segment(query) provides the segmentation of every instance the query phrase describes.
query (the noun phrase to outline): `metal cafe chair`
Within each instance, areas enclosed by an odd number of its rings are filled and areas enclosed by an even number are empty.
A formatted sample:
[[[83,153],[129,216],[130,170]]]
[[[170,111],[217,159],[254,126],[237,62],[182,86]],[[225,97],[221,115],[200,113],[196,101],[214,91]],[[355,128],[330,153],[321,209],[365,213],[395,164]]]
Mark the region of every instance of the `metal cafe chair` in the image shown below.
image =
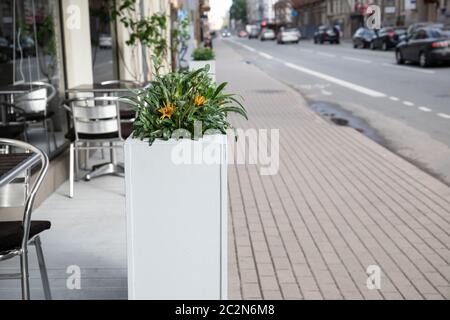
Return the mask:
[[[31,244],[35,246],[43,285],[44,293],[46,299],[51,299],[51,294],[47,272],[39,235],[44,231],[50,229],[51,225],[50,221],[31,221],[34,200],[39,189],[47,173],[49,161],[47,155],[39,149],[25,142],[10,139],[0,138],[0,146],[8,152],[6,159],[12,159],[16,158],[17,165],[10,168],[6,162],[0,163],[2,171],[0,182],[0,199],[4,197],[4,190],[9,190],[5,187],[15,184],[17,188],[21,185],[22,202],[17,195],[21,192],[0,201],[2,206],[12,206],[16,207],[19,203],[24,206],[24,212],[22,221],[10,221],[0,222],[0,261],[6,260],[16,257],[20,257],[20,273],[14,274],[0,274],[0,280],[21,279],[22,298],[26,300],[30,299],[29,273],[28,262],[28,248]],[[40,162],[40,167],[35,179],[31,179],[31,168],[38,164]],[[26,150],[23,153],[9,153],[14,149]]]
[[[84,177],[88,181],[97,177],[113,174],[117,175],[124,172],[123,166],[115,162],[114,148],[122,148],[123,138],[122,139],[120,112],[117,97],[91,97],[89,98],[78,98],[70,100],[70,107],[75,135],[75,140],[70,147],[70,189],[69,196],[73,199],[74,191],[74,180],[78,179],[79,157],[79,151],[83,150],[87,152],[91,150],[108,149],[111,151],[111,162],[95,166],[92,171]]]
[[[132,125],[135,120],[136,116],[136,111],[132,109],[124,109],[120,108],[120,112],[122,127],[122,132],[123,138],[127,138],[131,135],[132,131]],[[131,87],[133,86],[137,88],[142,87],[142,83],[137,81],[129,80],[107,80],[109,81],[104,81],[100,83],[102,86],[119,85],[127,86]],[[130,91],[134,91],[131,88]],[[116,94],[112,96],[117,96]]]
[[[56,88],[51,84],[44,82],[31,82],[26,84],[35,89],[23,95],[16,97],[14,103],[17,108],[21,109],[24,117],[27,124],[42,123],[47,137],[47,145],[49,153],[50,151],[50,142],[49,129],[53,136],[53,141],[56,148],[56,138],[54,134],[54,129],[52,119],[54,113],[48,111],[48,104],[53,100],[57,93]]]

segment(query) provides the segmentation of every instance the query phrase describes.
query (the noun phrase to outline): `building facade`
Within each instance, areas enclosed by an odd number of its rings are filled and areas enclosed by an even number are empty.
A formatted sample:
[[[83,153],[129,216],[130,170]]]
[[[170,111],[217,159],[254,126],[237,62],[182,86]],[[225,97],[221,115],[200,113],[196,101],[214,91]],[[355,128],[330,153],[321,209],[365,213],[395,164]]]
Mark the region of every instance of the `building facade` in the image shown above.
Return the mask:
[[[312,37],[318,26],[326,23],[326,0],[291,0],[292,5],[294,9],[298,12],[298,17],[297,22],[303,36],[308,38]]]
[[[274,0],[247,0],[247,8],[248,22],[252,24],[259,24],[263,22],[271,23],[275,23],[275,17],[274,4],[278,1]]]
[[[274,9],[275,21],[274,21],[277,26],[282,26],[296,24],[296,21],[297,13],[294,9],[290,0],[280,0],[274,4]]]
[[[381,26],[407,26],[416,22],[437,22],[450,25],[450,0],[290,0],[293,7],[298,13],[298,24],[305,36],[310,36],[317,27],[322,24],[335,25],[339,25],[345,38],[352,35],[356,29],[363,25],[367,7],[370,5],[376,5],[380,7],[381,21]]]

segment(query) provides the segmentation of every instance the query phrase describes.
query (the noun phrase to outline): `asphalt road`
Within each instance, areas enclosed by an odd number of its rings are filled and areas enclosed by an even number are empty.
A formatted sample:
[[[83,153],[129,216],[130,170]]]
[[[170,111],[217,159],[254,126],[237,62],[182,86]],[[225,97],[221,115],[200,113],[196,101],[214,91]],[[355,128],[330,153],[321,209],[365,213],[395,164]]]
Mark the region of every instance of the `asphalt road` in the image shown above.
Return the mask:
[[[368,126],[374,130],[380,141],[390,149],[450,184],[450,67],[438,67],[423,69],[415,65],[398,66],[395,62],[394,52],[374,51],[367,49],[353,49],[351,43],[345,42],[338,45],[316,45],[309,41],[302,41],[298,44],[279,45],[272,41],[266,42],[245,39],[229,38],[224,41],[240,53],[247,62],[254,64],[271,76],[282,81],[302,93],[312,106],[328,106],[333,110],[344,110],[344,115],[348,112],[353,116],[367,122]]]

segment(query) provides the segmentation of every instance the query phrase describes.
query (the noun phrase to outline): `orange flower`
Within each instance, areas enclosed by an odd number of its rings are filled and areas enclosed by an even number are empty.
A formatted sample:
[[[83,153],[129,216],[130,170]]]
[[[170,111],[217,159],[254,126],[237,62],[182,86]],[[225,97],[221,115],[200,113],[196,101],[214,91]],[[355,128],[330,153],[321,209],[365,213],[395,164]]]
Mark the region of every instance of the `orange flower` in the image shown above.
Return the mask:
[[[206,102],[206,98],[203,96],[196,96],[194,101],[195,105],[199,107],[203,106]]]
[[[172,116],[175,110],[175,106],[173,104],[166,102],[164,103],[164,107],[159,109],[158,112],[160,112],[162,114],[160,118],[162,120],[166,118],[171,119]]]

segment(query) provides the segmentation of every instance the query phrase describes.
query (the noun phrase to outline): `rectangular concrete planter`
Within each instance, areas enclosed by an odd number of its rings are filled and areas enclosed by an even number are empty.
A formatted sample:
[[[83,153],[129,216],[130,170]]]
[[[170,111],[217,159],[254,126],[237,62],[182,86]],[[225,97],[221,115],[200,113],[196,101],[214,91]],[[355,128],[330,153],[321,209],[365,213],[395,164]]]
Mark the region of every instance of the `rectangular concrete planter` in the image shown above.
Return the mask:
[[[163,299],[188,300],[209,299],[218,300],[227,298],[227,137],[223,135],[215,135],[198,141],[182,140],[157,141],[150,147],[148,142],[129,138],[125,144],[125,157],[128,265],[128,285],[129,299]]]
[[[208,60],[206,61],[189,61],[189,70],[192,71],[199,70],[197,69],[203,68],[207,65],[210,65],[210,69],[209,74],[214,82],[216,81],[216,64],[215,60]]]

